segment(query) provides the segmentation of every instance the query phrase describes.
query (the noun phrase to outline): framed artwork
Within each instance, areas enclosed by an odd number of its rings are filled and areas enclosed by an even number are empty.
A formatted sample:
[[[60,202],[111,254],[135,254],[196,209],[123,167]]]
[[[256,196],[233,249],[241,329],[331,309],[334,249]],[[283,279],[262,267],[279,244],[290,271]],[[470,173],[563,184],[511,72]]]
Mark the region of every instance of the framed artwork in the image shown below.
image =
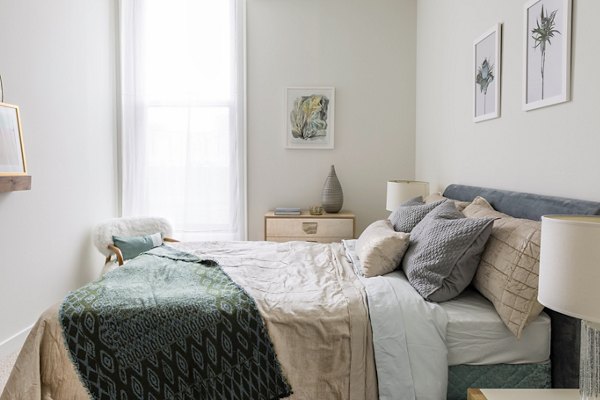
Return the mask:
[[[287,88],[285,93],[286,105],[286,125],[285,147],[291,149],[334,149],[334,121],[335,89],[331,87],[295,88]]]
[[[570,97],[571,31],[571,20],[572,0],[532,0],[525,3],[524,14],[525,37],[524,42],[524,56],[523,109],[530,110],[568,101]]]
[[[4,103],[0,103],[0,175],[8,176],[19,175],[26,175],[27,171],[26,166],[25,154],[21,129],[21,124],[19,110],[17,106]]]
[[[498,23],[475,40],[473,44],[473,57],[474,61],[473,82],[474,87],[473,92],[474,97],[473,106],[473,118],[474,122],[478,122],[500,117],[501,66],[501,24]]]

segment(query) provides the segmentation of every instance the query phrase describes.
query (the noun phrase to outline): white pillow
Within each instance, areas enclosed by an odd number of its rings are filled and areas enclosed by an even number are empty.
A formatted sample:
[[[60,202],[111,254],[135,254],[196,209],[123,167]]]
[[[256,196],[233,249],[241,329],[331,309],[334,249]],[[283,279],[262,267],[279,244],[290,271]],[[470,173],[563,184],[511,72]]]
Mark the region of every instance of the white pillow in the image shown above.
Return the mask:
[[[401,232],[395,232],[389,220],[379,220],[368,226],[356,241],[356,252],[361,262],[363,273],[365,277],[371,277],[386,274],[396,269],[399,265],[401,260],[409,245],[410,234]]]

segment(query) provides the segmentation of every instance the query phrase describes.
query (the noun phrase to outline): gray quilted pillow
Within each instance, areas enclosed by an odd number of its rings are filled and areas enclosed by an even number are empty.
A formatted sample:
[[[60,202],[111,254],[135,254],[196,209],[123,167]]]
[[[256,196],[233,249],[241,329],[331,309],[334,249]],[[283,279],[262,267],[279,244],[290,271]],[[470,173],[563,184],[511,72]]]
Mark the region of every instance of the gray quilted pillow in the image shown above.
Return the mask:
[[[457,210],[453,202],[445,202],[425,216],[421,222],[412,230],[411,235],[410,246],[403,259],[402,267],[412,286],[427,300],[438,302],[450,300],[459,294],[469,285],[475,274],[483,251],[492,229],[493,218],[467,218]]]
[[[439,205],[447,200],[443,200],[428,204],[424,204],[416,202],[416,199],[412,199],[398,207],[388,218],[391,222],[395,231],[400,232],[410,233],[415,226],[431,211]]]
[[[420,205],[425,204],[425,203],[422,196],[418,196],[413,198],[412,198],[402,203],[401,206],[405,206]]]

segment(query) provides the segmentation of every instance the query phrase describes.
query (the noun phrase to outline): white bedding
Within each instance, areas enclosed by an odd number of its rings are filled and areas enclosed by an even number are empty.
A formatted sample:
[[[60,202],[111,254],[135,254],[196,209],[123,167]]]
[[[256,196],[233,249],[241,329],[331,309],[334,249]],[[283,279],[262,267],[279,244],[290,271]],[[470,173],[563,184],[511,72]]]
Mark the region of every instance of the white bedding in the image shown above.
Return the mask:
[[[446,399],[448,366],[463,364],[479,365],[505,363],[540,363],[548,360],[550,352],[550,318],[545,314],[541,315],[524,330],[522,338],[518,340],[506,327],[490,302],[475,291],[469,290],[454,300],[438,304],[425,301],[410,284],[402,271],[396,271],[383,276],[361,279],[366,288],[372,329],[380,400],[429,399]],[[354,241],[347,239],[344,243],[347,256],[360,276],[360,262],[354,251]]]
[[[404,274],[399,270],[383,276],[362,279],[367,291],[372,330],[380,400],[438,400],[446,398],[447,388],[447,351],[444,337],[447,323],[446,314],[440,306],[434,303],[426,302],[410,284]]]
[[[550,318],[545,313],[541,314],[525,328],[520,339],[516,338],[507,328],[490,302],[474,290],[468,290],[455,299],[440,304],[448,316],[448,323],[446,337],[448,352],[448,365],[470,364],[475,365],[485,365],[503,363],[509,364],[538,363],[547,361],[550,356]]]

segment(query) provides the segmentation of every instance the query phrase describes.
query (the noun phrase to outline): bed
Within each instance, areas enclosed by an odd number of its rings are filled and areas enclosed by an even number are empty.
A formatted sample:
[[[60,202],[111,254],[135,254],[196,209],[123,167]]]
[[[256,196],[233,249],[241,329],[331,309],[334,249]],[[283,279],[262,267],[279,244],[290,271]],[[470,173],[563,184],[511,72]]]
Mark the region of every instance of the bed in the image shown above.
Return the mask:
[[[472,201],[476,196],[481,196],[488,200],[494,209],[515,217],[539,221],[542,215],[555,214],[569,214],[600,215],[600,203],[560,197],[549,196],[464,185],[453,184],[448,186],[444,192],[444,196],[461,201]],[[551,349],[550,353],[551,367],[551,382],[553,388],[579,388],[579,355],[580,333],[580,320],[563,315],[550,309],[545,310],[551,320]],[[495,379],[489,386],[502,387],[502,383]],[[498,377],[502,379],[502,375]]]
[[[262,317],[285,376],[293,389],[292,399],[440,399],[465,399],[467,387],[578,387],[579,321],[548,310],[528,325],[520,341],[505,332],[491,305],[471,288],[454,300],[439,305],[425,301],[411,287],[401,271],[377,278],[363,278],[358,275],[347,250],[340,244],[230,242],[176,243],[177,250],[197,257],[216,261],[233,281],[253,298]],[[90,397],[79,379],[62,337],[56,305],[42,315],[26,342],[1,399],[85,399]],[[600,214],[600,203],[450,184],[443,194],[446,198],[470,202],[477,196],[484,196],[497,210],[516,217],[537,220],[544,214]],[[478,348],[486,351],[464,351]]]

